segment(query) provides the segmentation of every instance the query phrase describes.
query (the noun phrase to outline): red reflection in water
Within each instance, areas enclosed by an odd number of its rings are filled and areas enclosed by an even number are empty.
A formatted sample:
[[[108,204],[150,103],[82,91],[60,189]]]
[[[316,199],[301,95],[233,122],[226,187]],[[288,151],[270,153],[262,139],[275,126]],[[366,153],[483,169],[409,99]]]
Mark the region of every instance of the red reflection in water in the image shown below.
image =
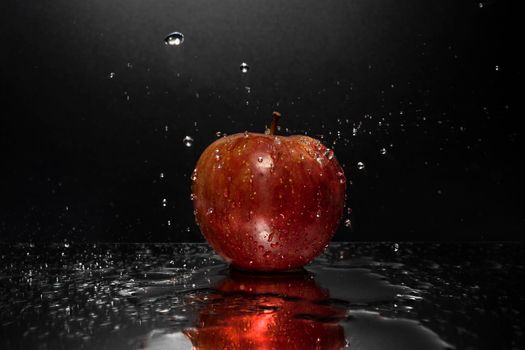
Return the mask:
[[[195,328],[187,329],[183,332],[190,338],[195,349],[230,349],[255,349],[259,350],[274,349],[342,349],[345,344],[344,329],[336,322],[345,316],[345,309],[319,303],[329,298],[328,292],[320,288],[307,272],[291,273],[276,275],[257,275],[231,271],[230,275],[219,283],[216,287],[219,293],[212,295],[201,311]]]

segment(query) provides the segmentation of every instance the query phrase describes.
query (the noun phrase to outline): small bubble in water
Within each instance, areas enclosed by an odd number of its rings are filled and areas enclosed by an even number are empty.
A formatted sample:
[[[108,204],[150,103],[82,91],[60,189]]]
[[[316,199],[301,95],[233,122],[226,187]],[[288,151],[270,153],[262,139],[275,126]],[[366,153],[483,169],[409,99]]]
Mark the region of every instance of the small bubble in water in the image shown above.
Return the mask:
[[[177,46],[183,43],[184,39],[184,35],[182,33],[178,32],[174,32],[167,35],[164,40],[166,45],[175,46]]]
[[[165,207],[167,206],[167,200],[165,197],[162,201],[162,206]]]
[[[386,148],[382,148],[381,147],[380,152],[381,155],[385,155],[387,153]]]
[[[247,73],[250,68],[247,63],[243,62],[242,64],[241,62],[240,69],[242,73]]]
[[[112,72],[110,72],[108,76],[110,78],[108,79],[113,79],[116,75],[116,73]]]
[[[358,161],[357,166],[359,170],[363,170],[365,168],[365,164],[363,162],[359,162]]]
[[[496,72],[497,71],[499,71],[499,67],[497,64],[495,67]]]
[[[478,4],[479,8],[483,8],[484,6],[483,2],[481,2]]]
[[[186,136],[183,138],[183,142],[186,147],[191,147],[193,144],[194,139],[190,136]]]

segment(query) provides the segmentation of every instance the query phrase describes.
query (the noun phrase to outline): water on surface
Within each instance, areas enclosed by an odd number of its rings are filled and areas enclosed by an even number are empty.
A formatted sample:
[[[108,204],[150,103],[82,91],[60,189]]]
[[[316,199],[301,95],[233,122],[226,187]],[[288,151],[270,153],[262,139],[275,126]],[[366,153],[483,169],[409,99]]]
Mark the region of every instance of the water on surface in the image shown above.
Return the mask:
[[[301,271],[268,275],[231,270],[205,244],[104,244],[86,245],[64,244],[44,246],[21,245],[0,245],[0,349],[192,349],[320,349],[388,350],[406,349],[523,349],[523,297],[519,285],[525,276],[524,265],[515,263],[523,254],[525,246],[521,244],[480,244],[366,243],[352,244],[332,243],[325,253]]]

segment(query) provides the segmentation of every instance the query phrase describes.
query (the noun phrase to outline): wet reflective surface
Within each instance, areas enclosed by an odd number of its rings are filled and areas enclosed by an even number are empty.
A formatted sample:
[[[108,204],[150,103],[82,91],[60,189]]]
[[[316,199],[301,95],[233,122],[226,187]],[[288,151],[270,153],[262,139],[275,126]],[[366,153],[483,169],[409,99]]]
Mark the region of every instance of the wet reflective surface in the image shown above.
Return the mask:
[[[525,244],[473,243],[453,244],[417,243],[332,243],[324,254],[303,270],[269,275],[232,270],[204,244],[112,244],[0,245],[0,349],[192,349],[358,349],[362,350],[433,349],[523,349],[524,299],[521,286],[525,271],[521,258],[525,252]]]

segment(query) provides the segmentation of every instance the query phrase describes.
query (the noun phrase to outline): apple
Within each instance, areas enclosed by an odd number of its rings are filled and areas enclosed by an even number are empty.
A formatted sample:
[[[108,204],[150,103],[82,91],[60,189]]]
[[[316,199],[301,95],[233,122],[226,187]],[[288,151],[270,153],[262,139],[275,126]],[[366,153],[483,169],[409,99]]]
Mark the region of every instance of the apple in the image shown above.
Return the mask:
[[[220,349],[237,349],[241,350],[258,349],[342,349],[345,345],[344,328],[336,322],[346,318],[346,309],[326,303],[329,299],[328,291],[320,288],[311,275],[304,271],[267,275],[230,271],[229,275],[214,287],[215,292],[207,296],[207,300],[200,310],[195,327],[184,329],[184,333],[191,341],[195,350]]]
[[[220,138],[207,147],[199,158],[192,176],[192,196],[197,225],[212,248],[228,262],[240,269],[264,271],[274,271],[294,269],[305,265],[321,253],[335,233],[343,213],[346,189],[346,177],[333,152],[316,139],[302,135],[285,136],[275,135],[276,126],[281,114],[274,111],[271,127],[265,134],[246,132]]]

